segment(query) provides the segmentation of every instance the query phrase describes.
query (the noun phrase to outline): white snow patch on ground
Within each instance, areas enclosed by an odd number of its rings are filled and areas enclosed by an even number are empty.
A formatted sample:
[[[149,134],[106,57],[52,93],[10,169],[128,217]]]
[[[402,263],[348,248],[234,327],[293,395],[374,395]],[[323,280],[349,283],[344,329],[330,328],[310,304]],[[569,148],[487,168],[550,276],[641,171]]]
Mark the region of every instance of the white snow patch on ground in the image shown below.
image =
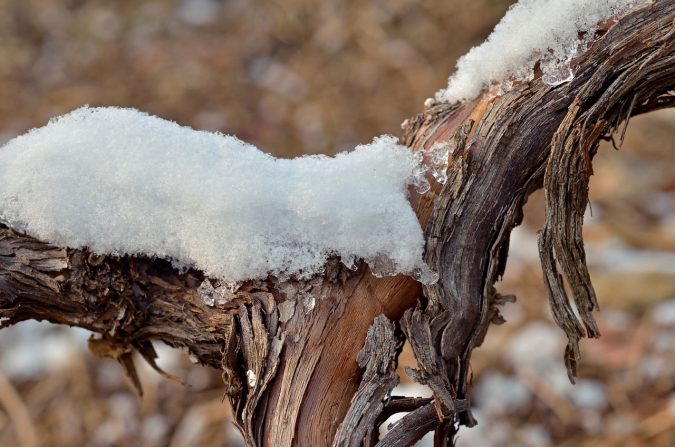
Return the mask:
[[[337,156],[306,156],[289,160],[275,158],[234,137],[195,130],[131,109],[85,107],[50,121],[48,125],[11,140],[0,149],[0,219],[13,228],[50,243],[75,248],[87,247],[98,254],[154,256],[171,260],[178,267],[195,267],[216,278],[233,281],[290,275],[306,278],[320,272],[329,256],[338,255],[350,266],[355,258],[363,258],[379,274],[410,273],[427,282],[435,280],[422,260],[424,244],[422,230],[407,198],[409,184],[428,189],[421,154],[414,154],[390,136],[377,137],[373,142]]]
[[[458,60],[456,72],[449,78],[448,87],[436,93],[436,100],[443,102],[467,101],[476,98],[484,89],[506,82],[502,87],[507,91],[509,82],[533,79],[535,63],[541,61],[542,81],[553,86],[573,80],[570,62],[578,51],[582,51],[593,36],[598,24],[648,0],[521,0],[511,7],[484,43],[472,49]]]

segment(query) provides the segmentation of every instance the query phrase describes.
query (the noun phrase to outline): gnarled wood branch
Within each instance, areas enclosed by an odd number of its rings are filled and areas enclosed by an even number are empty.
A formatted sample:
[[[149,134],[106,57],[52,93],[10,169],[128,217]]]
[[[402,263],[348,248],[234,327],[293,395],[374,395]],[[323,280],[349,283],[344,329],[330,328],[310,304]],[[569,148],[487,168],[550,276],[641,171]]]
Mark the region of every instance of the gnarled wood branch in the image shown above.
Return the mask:
[[[581,227],[587,203],[588,180],[592,172],[591,162],[601,138],[609,138],[629,116],[675,105],[675,3],[656,0],[602,25],[590,47],[571,63],[576,77],[569,83],[553,87],[538,80],[514,85],[513,89],[497,97],[484,96],[459,108],[439,103],[407,124],[406,143],[415,150],[422,150],[440,142],[452,145],[454,152],[448,172],[449,183],[420,199],[418,210],[431,209],[427,232],[427,261],[441,273],[439,283],[423,289],[427,301],[406,312],[402,324],[420,367],[413,378],[432,387],[437,404],[437,443],[451,442],[455,424],[473,425],[473,416],[456,405],[467,400],[467,376],[471,351],[480,344],[490,321],[501,322],[497,307],[503,299],[492,286],[504,271],[510,231],[522,219],[522,207],[530,193],[544,185],[546,196],[546,224],[539,237],[540,255],[554,318],[570,340],[564,358],[572,381],[579,356],[578,343],[581,336],[595,337],[599,334],[591,313],[597,306],[586,264]],[[412,430],[423,436],[418,415],[412,414],[399,422],[407,437]],[[563,286],[562,269],[582,321],[578,320]]]
[[[498,96],[488,94],[463,105],[436,104],[406,123],[404,142],[418,152],[439,143],[450,145],[452,152],[445,185],[436,184],[428,194],[410,197],[427,237],[427,262],[441,274],[437,284],[423,287],[407,276],[376,278],[363,263],[356,271],[346,270],[337,259],[329,261],[324,275],[309,281],[257,281],[244,284],[236,295],[209,307],[199,286],[210,280],[197,271],[176,272],[166,260],[101,257],[84,250],[64,250],[0,227],[0,324],[5,327],[30,318],[86,328],[102,335],[91,344],[97,354],[113,356],[134,376],[130,353],[135,348],[152,364],[155,354],[149,341],[155,339],[189,350],[201,363],[222,371],[237,421],[248,444],[274,446],[369,445],[406,446],[435,429],[437,446],[451,443],[457,424],[474,425],[466,388],[471,351],[480,344],[490,322],[500,322],[498,306],[505,299],[492,287],[505,268],[510,230],[519,223],[528,193],[545,186],[548,217],[539,242],[543,269],[554,317],[570,339],[565,357],[571,378],[574,374],[580,337],[599,335],[591,313],[597,307],[585,262],[581,226],[593,156],[600,138],[607,138],[632,115],[675,105],[675,2],[656,0],[604,24],[587,50],[573,61],[574,80],[552,88],[537,78]],[[434,400],[389,398],[398,378],[393,370],[404,338],[409,340],[419,366],[408,374],[434,391]],[[408,412],[380,441],[376,428],[389,414]],[[569,281],[572,300],[582,319],[577,320],[562,280]]]

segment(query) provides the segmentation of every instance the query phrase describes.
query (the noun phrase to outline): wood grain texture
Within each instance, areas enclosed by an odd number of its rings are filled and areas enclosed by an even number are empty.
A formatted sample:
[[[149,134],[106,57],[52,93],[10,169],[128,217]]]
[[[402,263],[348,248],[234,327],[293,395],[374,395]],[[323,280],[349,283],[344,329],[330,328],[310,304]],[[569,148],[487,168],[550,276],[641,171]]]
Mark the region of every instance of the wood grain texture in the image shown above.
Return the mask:
[[[555,319],[570,339],[565,358],[571,380],[574,376],[580,337],[599,335],[591,313],[597,306],[585,261],[581,225],[587,202],[588,179],[592,172],[591,161],[601,138],[610,138],[630,116],[675,104],[675,52],[674,43],[675,1],[658,1],[642,6],[602,25],[590,47],[572,62],[575,76],[571,82],[553,88],[538,80],[516,84],[512,90],[499,96],[486,95],[461,107],[438,104],[407,123],[406,143],[415,150],[422,150],[442,141],[455,147],[448,172],[449,182],[421,198],[417,206],[422,222],[429,213],[426,229],[428,263],[442,274],[439,283],[424,288],[425,302],[407,311],[401,323],[420,365],[413,378],[432,387],[437,404],[437,445],[452,442],[455,424],[473,425],[469,405],[465,411],[457,405],[466,402],[470,353],[482,340],[489,324],[502,321],[497,306],[507,298],[496,293],[493,284],[504,272],[510,232],[522,219],[522,207],[532,191],[545,186],[547,223],[540,234],[540,250],[543,271]],[[418,415],[409,415],[400,421],[406,435],[420,425]],[[573,300],[582,320],[578,320],[563,286],[563,275],[570,285]]]
[[[581,337],[599,335],[591,313],[597,306],[585,262],[581,229],[592,159],[600,139],[610,137],[632,115],[675,105],[675,1],[656,0],[602,25],[590,47],[573,61],[574,80],[554,88],[541,82],[538,76],[499,96],[486,95],[463,105],[435,104],[416,117],[406,121],[404,143],[417,152],[441,142],[453,145],[447,181],[422,196],[411,193],[411,201],[426,234],[426,261],[441,274],[438,283],[424,287],[407,276],[376,278],[363,263],[353,272],[331,258],[323,275],[308,281],[278,282],[275,278],[245,283],[233,299],[217,306],[207,306],[196,291],[206,278],[198,271],[177,272],[165,261],[154,259],[101,257],[87,251],[59,248],[0,227],[0,326],[5,327],[30,318],[86,328],[101,335],[90,344],[95,354],[116,358],[133,378],[135,372],[130,353],[137,349],[152,364],[155,354],[149,340],[161,340],[174,347],[187,349],[200,363],[221,370],[238,425],[250,446],[409,445],[431,430],[436,431],[435,445],[451,444],[458,424],[474,425],[467,393],[470,353],[481,342],[490,323],[500,323],[499,305],[509,298],[498,295],[493,286],[505,269],[510,231],[522,220],[522,207],[531,191],[545,187],[547,218],[539,239],[542,265],[554,317],[570,339],[565,360],[573,378]],[[389,398],[390,389],[398,382],[394,369],[404,339],[410,342],[418,364],[409,376],[433,389],[434,400]],[[380,440],[377,427],[389,414],[408,413]],[[569,297],[562,283],[571,284]],[[578,309],[581,321],[574,315],[573,306]]]

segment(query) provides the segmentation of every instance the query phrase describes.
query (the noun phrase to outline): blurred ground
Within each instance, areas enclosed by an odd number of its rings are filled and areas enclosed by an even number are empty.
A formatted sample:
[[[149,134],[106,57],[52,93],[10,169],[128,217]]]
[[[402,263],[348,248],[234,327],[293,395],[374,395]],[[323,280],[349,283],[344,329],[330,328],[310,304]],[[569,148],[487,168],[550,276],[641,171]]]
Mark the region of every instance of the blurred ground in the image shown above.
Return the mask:
[[[421,111],[423,100],[444,85],[457,57],[484,38],[511,2],[504,0],[387,0],[363,2],[332,0],[180,0],[166,1],[0,0],[0,142],[46,122],[49,118],[85,104],[132,106],[197,128],[232,133],[276,155],[292,156],[304,153],[335,153],[383,133],[398,134],[400,121]],[[492,328],[483,346],[473,354],[474,398],[479,427],[461,432],[460,446],[612,446],[675,446],[675,134],[675,113],[666,111],[634,119],[620,153],[606,145],[598,155],[591,187],[592,210],[585,229],[589,259],[602,310],[599,316],[604,338],[583,343],[584,355],[576,388],[567,383],[562,362],[563,334],[551,324],[536,253],[535,236],[543,221],[543,197],[536,193],[528,203],[525,223],[513,234],[508,269],[499,291],[518,295],[518,303],[505,306],[506,325]],[[239,442],[229,422],[219,374],[191,365],[185,354],[160,347],[160,363],[170,372],[183,377],[190,387],[184,387],[143,369],[144,399],[135,398],[116,363],[101,361],[86,352],[86,333],[33,322],[0,332],[0,446],[233,446]],[[402,392],[424,392],[407,383]]]

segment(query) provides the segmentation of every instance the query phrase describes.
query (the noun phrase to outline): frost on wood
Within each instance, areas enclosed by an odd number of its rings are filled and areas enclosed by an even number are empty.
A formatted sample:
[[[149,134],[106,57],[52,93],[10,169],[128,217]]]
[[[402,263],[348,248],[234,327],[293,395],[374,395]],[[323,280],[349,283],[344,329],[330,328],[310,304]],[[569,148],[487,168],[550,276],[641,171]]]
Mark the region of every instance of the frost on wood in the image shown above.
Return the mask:
[[[410,273],[428,281],[433,279],[422,259],[424,243],[422,230],[407,198],[408,185],[427,188],[422,156],[396,143],[395,137],[385,136],[334,157],[308,156],[288,160],[275,158],[234,137],[198,131],[130,109],[108,108],[81,108],[12,140],[0,149],[0,219],[13,228],[50,243],[75,248],[87,247],[98,254],[154,256],[171,260],[178,268],[195,267],[224,282],[293,275],[303,279],[320,272],[329,256],[338,255],[348,266],[361,257],[381,274]],[[204,299],[213,305],[228,299],[232,290],[207,284],[201,290]]]
[[[211,281],[207,277],[200,285],[197,290],[198,294],[205,304],[209,306],[220,306],[225,304],[233,299],[237,290],[240,285],[239,283],[229,282],[222,284],[217,284],[215,288]]]
[[[449,79],[448,87],[436,93],[436,101],[449,102],[467,101],[477,97],[483,89],[494,87],[501,91],[508,90],[514,81],[528,81],[534,78],[535,65],[539,62],[542,73],[542,81],[553,86],[568,82],[574,78],[569,62],[588,44],[600,23],[648,0],[521,0],[511,7],[484,43],[472,49],[458,61],[456,71]]]

